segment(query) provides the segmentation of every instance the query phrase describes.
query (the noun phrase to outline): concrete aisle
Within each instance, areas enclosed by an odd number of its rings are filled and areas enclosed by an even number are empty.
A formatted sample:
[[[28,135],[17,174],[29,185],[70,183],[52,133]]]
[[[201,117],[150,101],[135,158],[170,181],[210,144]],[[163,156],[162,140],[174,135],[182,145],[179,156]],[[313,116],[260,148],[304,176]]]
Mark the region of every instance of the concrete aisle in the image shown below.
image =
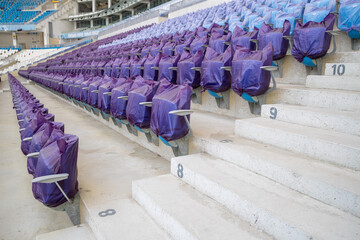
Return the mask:
[[[63,122],[65,125],[65,132],[76,135],[80,138],[78,163],[79,177],[78,175],[80,195],[86,207],[100,209],[104,206],[122,199],[131,199],[131,182],[134,180],[165,174],[170,172],[170,163],[164,159],[122,136],[106,126],[90,117],[85,113],[64,102],[52,94],[38,86],[30,85],[24,86],[39,99],[48,108],[51,113],[55,114],[55,121]],[[23,175],[27,175],[26,170],[25,160],[19,148],[19,140],[17,132],[17,126],[14,121],[12,128],[2,125],[3,132],[9,132],[12,137],[16,148],[8,152],[22,156],[23,165],[14,168],[23,168],[21,171]],[[10,93],[6,93],[6,105],[1,98],[1,112],[9,112],[8,116],[2,116],[2,121],[6,122],[4,118],[14,120],[15,118],[15,113],[10,107]],[[32,218],[25,218],[21,221],[28,221]],[[55,229],[65,228],[69,226],[62,226]],[[29,180],[30,183],[31,176],[26,176]],[[18,201],[22,201],[20,197]]]

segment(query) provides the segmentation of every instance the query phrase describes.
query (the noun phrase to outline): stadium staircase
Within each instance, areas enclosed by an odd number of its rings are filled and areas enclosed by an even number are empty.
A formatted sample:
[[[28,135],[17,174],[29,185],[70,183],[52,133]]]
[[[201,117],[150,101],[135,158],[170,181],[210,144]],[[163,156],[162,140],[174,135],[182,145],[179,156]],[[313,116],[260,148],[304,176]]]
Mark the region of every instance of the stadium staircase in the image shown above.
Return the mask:
[[[82,225],[37,236],[37,239],[58,239],[77,235],[76,239],[207,239],[359,239],[360,235],[360,104],[360,50],[353,50],[354,44],[344,32],[335,37],[338,47],[336,53],[322,59],[323,70],[320,75],[315,75],[288,54],[284,61],[283,77],[277,79],[277,89],[269,94],[259,116],[251,114],[246,102],[231,91],[229,109],[219,109],[213,98],[206,93],[202,94],[202,105],[192,103],[191,108],[196,112],[190,116],[193,135],[190,139],[189,155],[174,157],[171,149],[163,144],[156,146],[148,142],[145,135],[134,136],[124,128],[120,128],[113,123],[91,113],[73,103],[38,86],[29,86],[29,90],[49,104],[60,108],[64,103],[72,105],[71,111],[75,118],[95,119],[109,127],[106,131],[117,132],[124,136],[123,142],[135,142],[149,150],[147,162],[138,172],[153,168],[147,165],[157,164],[157,154],[171,162],[168,174],[152,173],[145,179],[135,178],[125,197],[101,199],[102,191],[97,192],[98,196],[80,189]],[[94,155],[87,155],[89,161],[96,161],[96,143],[83,148]],[[103,189],[114,194],[127,186],[117,185],[117,189]],[[122,181],[121,176],[113,176],[105,181]],[[105,164],[97,166],[100,175],[103,169],[112,167]],[[87,181],[96,184],[90,175]],[[97,182],[108,176],[97,177]],[[91,184],[80,182],[90,188]],[[126,149],[119,147],[126,154]]]

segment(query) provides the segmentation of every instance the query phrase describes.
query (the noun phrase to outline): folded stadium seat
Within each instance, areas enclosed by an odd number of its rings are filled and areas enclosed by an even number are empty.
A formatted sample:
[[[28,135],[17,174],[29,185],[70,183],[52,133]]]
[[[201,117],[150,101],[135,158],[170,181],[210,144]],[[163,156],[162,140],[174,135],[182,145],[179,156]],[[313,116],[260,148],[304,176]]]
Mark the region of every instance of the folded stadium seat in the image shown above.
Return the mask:
[[[23,128],[20,129],[20,133],[22,141],[21,143],[21,149],[23,153],[23,154],[28,155],[29,151],[30,142],[26,141],[23,141],[26,138],[32,137],[33,135],[43,124],[49,120],[52,121],[54,117],[54,115],[50,114],[46,114],[46,116],[39,110],[36,111],[32,113],[28,113],[24,119],[24,124]]]
[[[158,52],[159,53],[155,56],[154,56],[150,54],[149,56],[144,63],[144,69],[143,78],[147,80],[158,80],[158,77],[159,63],[163,55],[162,54]]]
[[[94,114],[99,115],[100,110],[98,108],[97,110],[98,98],[99,86],[111,80],[111,78],[106,76],[104,77],[100,77],[98,76],[93,79],[96,79],[89,84],[88,95],[87,103],[89,104]]]
[[[130,78],[134,79],[138,77],[139,76],[143,76],[143,72],[144,64],[147,59],[149,55],[150,54],[146,54],[145,56],[141,58],[138,56],[134,56],[130,61]]]
[[[105,65],[106,65],[108,61],[110,61],[108,57],[105,57],[101,58],[96,67],[97,72],[96,75],[100,76],[104,76]]]
[[[45,146],[40,150],[38,159],[34,174],[32,189],[34,197],[48,207],[55,207],[64,203],[75,196],[78,191],[77,172],[78,139],[78,137],[74,135],[64,134],[62,137],[48,144],[45,143]],[[48,184],[40,183],[35,180],[41,177],[56,174],[68,174],[68,178],[56,184],[52,183]],[[60,186],[65,195],[61,191],[59,188]]]
[[[360,39],[360,17],[359,19],[360,13],[360,2],[356,0],[341,0],[340,3],[339,11],[338,28],[343,31],[346,31],[350,38],[353,39]]]
[[[270,43],[261,50],[255,51],[250,51],[249,49],[242,47],[237,47],[237,48],[233,56],[231,72],[232,72],[232,80],[231,87],[235,93],[236,93],[248,102],[250,109],[253,114],[260,114],[261,109],[261,105],[265,103],[265,95],[276,88],[275,78],[272,77],[273,87],[269,89],[271,73],[267,72],[273,70],[272,64],[273,48],[271,43]]]
[[[82,66],[80,73],[85,74],[90,74],[91,72],[91,67],[92,61],[89,59],[88,58]]]
[[[230,94],[229,90],[231,86],[231,74],[227,71],[224,70],[224,67],[230,67],[232,58],[232,50],[229,46],[224,53],[220,53],[209,47],[206,51],[204,58],[201,64],[201,85],[203,89],[208,91],[211,96],[215,97],[217,104],[219,108],[224,108],[229,109],[229,104]]]
[[[293,39],[292,50],[291,52],[295,59],[302,63],[308,67],[317,67],[317,73],[321,74],[321,64],[319,59],[324,56],[325,56],[330,46],[331,39],[333,32],[331,31],[333,28],[335,20],[335,16],[330,13],[325,17],[323,21],[319,22],[315,22],[311,21],[304,24],[297,22],[294,32]],[[336,48],[335,39],[334,37],[334,46],[333,50],[331,54],[335,52]],[[304,18],[306,16],[304,13]]]
[[[211,35],[209,41],[209,46],[213,49],[219,53],[223,53],[226,49],[231,43],[232,33],[227,31],[227,30],[216,28],[211,31]]]
[[[186,51],[184,51],[178,63],[177,71],[177,79],[176,83],[180,85],[187,83],[194,89],[193,102],[201,104],[201,94],[200,89],[196,89],[200,86],[201,74],[200,75],[201,67],[201,63],[203,59],[204,55],[204,50],[200,50],[194,54],[192,54]]]
[[[104,75],[111,76],[112,68],[112,66],[115,60],[114,56],[113,58],[112,58],[105,64],[104,69]]]
[[[187,31],[182,39],[184,39],[184,41],[178,44],[175,48],[174,54],[180,54],[180,55],[184,52],[185,48],[189,48],[192,42],[195,39],[196,35],[196,31],[198,30],[195,30],[191,31]]]
[[[99,78],[100,77],[95,77],[91,75],[85,75],[85,79],[81,84],[80,96],[80,100],[86,109],[87,110],[90,112],[91,111],[91,107],[88,104],[89,89],[89,85],[93,82],[98,80]]]
[[[86,81],[85,76],[84,78],[83,74],[80,74],[75,77],[75,79],[72,94],[73,102],[77,105],[81,107],[85,107],[84,106],[80,100],[80,96],[82,85],[81,87],[82,82]]]
[[[168,80],[170,82],[174,84],[176,84],[177,75],[177,71],[173,69],[177,69],[177,65],[179,61],[181,56],[180,54],[177,54],[173,56],[167,55],[162,55],[164,56],[160,59],[159,66],[158,80],[160,80],[164,78]]]
[[[247,32],[241,28],[237,26],[232,34],[231,43],[232,50],[235,51],[238,46],[245,47],[249,49],[250,50],[256,50],[256,43],[251,41],[252,40],[257,40],[259,30],[256,27],[253,32]]]
[[[111,117],[109,115],[110,111],[111,93],[112,89],[126,82],[126,78],[120,78],[118,79],[109,77],[111,81],[108,81],[101,85],[99,87],[98,99],[97,108],[101,110],[101,114],[104,119],[107,120]]]
[[[128,93],[132,88],[133,84],[135,89],[141,86],[142,86],[143,83],[141,75],[138,78],[134,80],[128,79],[120,85],[119,86],[112,89],[111,93],[110,112],[112,116],[112,119],[115,125],[121,127],[122,124],[126,125],[129,132],[135,134],[133,135],[137,135],[137,131],[131,127],[129,123],[126,119],[126,109],[128,101]]]
[[[153,132],[149,131],[151,115],[151,106],[146,105],[146,103],[151,102],[153,97],[155,94],[159,85],[159,81],[151,81],[143,79],[140,76],[136,79],[138,87],[135,89],[135,82],[128,93],[128,101],[126,109],[126,115],[127,119],[132,126],[137,130],[144,133],[146,136],[148,141],[152,142],[156,145],[158,145],[158,139],[152,137],[152,133]]]
[[[209,44],[209,37],[207,33],[203,36],[202,37],[198,36],[194,39],[190,45],[190,47],[185,47],[186,50],[190,51],[191,54],[194,54],[200,50],[204,52],[205,52],[206,48]]]
[[[271,41],[273,48],[273,61],[273,65],[278,67],[277,76],[282,78],[283,60],[282,60],[286,55],[287,51],[289,47],[289,40],[283,37],[285,36],[289,36],[290,32],[290,22],[286,19],[282,28],[273,28],[265,23],[261,26],[258,38],[258,46],[259,50],[264,49]]]
[[[25,140],[30,142],[28,157],[27,162],[27,166],[29,174],[34,174],[38,159],[38,154],[48,141],[52,142],[56,140],[58,139],[58,136],[63,136],[63,134],[56,133],[59,131],[64,134],[64,124],[59,122],[45,122],[34,134],[33,136]],[[52,137],[53,141],[49,140]]]
[[[173,56],[175,51],[175,46],[176,48],[177,44],[174,40],[168,40],[170,41],[166,42],[162,48],[161,52],[164,56],[165,55]]]
[[[124,62],[128,61],[128,58],[126,56],[123,56],[116,58],[112,65],[111,76],[111,77],[118,78],[120,75],[121,64]]]
[[[152,40],[148,40],[144,43],[146,44],[142,47],[140,55],[141,57],[142,58],[148,55],[149,53],[150,55],[150,50],[153,44]]]

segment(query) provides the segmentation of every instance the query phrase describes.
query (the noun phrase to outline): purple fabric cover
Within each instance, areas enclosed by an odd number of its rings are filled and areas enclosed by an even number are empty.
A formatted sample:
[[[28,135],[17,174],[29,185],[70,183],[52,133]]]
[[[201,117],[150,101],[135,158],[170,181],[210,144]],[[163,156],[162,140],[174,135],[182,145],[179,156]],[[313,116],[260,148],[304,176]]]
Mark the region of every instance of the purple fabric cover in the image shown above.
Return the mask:
[[[204,54],[203,50],[200,50],[193,55],[188,52],[184,51],[178,63],[177,82],[177,84],[181,85],[186,83],[190,85],[191,87],[196,88],[200,86],[200,72],[191,69],[191,68],[196,67],[201,67],[201,63],[203,59]]]
[[[116,58],[112,65],[111,76],[111,77],[118,78],[120,74],[121,63],[122,64],[124,62],[125,58],[123,57],[119,58]]]
[[[302,62],[305,56],[311,59],[315,59],[325,56],[330,46],[331,39],[331,35],[325,32],[328,30],[332,30],[334,25],[335,20],[335,16],[330,13],[325,17],[324,21],[318,23],[316,22],[307,22],[306,24],[302,24],[297,21],[294,32],[294,38],[292,50],[292,54],[297,61]]]
[[[159,74],[158,80],[165,78],[166,79],[170,82],[174,84],[176,83],[177,71],[171,70],[170,71],[169,67],[177,67],[178,62],[180,59],[180,54],[176,54],[178,55],[171,56],[167,55],[163,55],[159,63],[159,71],[158,76]]]
[[[237,47],[232,62],[232,82],[231,87],[237,94],[241,96],[244,92],[251,96],[258,96],[264,94],[268,90],[270,82],[270,72],[260,69],[261,66],[271,66],[272,62],[273,48],[270,42],[263,50],[253,51],[243,47]]]
[[[74,83],[74,89],[73,87],[72,97],[78,100],[80,100],[81,84],[81,83],[86,80],[85,79],[83,75],[81,74],[76,77],[77,80]]]
[[[124,78],[114,79],[116,78],[111,78],[110,80],[99,86],[98,103],[97,107],[107,113],[111,112],[110,111],[110,106],[111,96],[107,95],[104,95],[104,93],[109,92],[111,92],[112,89],[120,85],[126,81],[126,79]]]
[[[282,58],[286,56],[286,53],[289,45],[289,41],[283,38],[283,36],[289,36],[291,26],[289,21],[285,19],[284,23],[283,28],[276,28],[274,29],[270,26],[264,23],[262,24],[259,35],[259,50],[261,50],[266,47],[269,42],[271,42],[273,47],[274,52],[273,53],[273,60],[277,60]]]
[[[66,134],[61,138],[47,145],[41,149],[34,175],[34,178],[47,175],[64,173],[68,173],[69,175],[68,179],[58,182],[61,187],[69,198],[73,198],[78,191],[77,172],[78,141],[78,136]],[[46,183],[33,183],[32,188],[34,197],[48,207],[56,207],[67,201],[66,199],[58,188],[55,183],[48,184]]]
[[[220,68],[226,66],[231,66],[231,60],[232,56],[231,51],[232,51],[230,47],[222,54],[219,53],[213,49],[209,47],[206,52],[204,59],[201,65],[201,85],[205,90],[209,90],[215,92],[223,92],[227,90],[231,87],[231,73]]]
[[[207,35],[207,34],[202,37],[196,37],[192,42],[190,46],[190,53],[195,54],[200,50],[205,51],[205,45],[206,47],[209,43],[209,39]]]
[[[118,97],[123,96],[127,96],[129,91],[136,80],[127,79],[126,81],[117,87],[112,89],[111,94],[112,92],[112,95],[110,105],[110,111],[111,115],[117,118],[122,119],[126,119],[126,114],[127,100],[119,99],[118,98]]]
[[[90,84],[98,78],[92,77],[91,77],[89,78],[85,81],[84,80],[81,84],[80,96],[80,100],[85,103],[89,102],[88,101],[88,97],[89,93],[88,89],[83,89],[89,87]]]
[[[150,102],[155,94],[158,87],[159,83],[158,81],[151,81],[138,78],[137,81],[142,82],[139,87],[135,88],[135,83],[133,84],[131,89],[128,93],[128,102],[126,110],[127,119],[131,125],[134,125],[140,128],[150,128],[151,108],[138,104],[144,102]]]
[[[162,55],[163,54],[159,53],[154,57],[151,55],[148,57],[144,64],[144,73],[143,78],[147,80],[158,80],[158,70],[152,69],[152,67],[158,67],[159,65],[159,63],[162,57]]]
[[[97,107],[98,101],[98,95],[100,95],[96,92],[92,92],[98,90],[99,90],[99,86],[105,83],[111,79],[111,78],[107,76],[104,78],[100,77],[96,77],[96,81],[94,81],[89,85],[88,96],[88,104],[94,107]]]
[[[209,46],[213,49],[219,53],[224,53],[228,46],[224,43],[229,43],[231,42],[232,34],[230,31],[228,34],[224,35],[223,31],[218,31],[217,29],[213,29],[209,42]]]
[[[23,139],[28,137],[32,137],[35,132],[47,121],[45,117],[41,112],[42,111],[38,111],[34,114],[33,114],[28,123],[25,127],[25,130],[21,132],[21,139],[23,140]],[[31,141],[23,141],[21,143],[21,149],[24,155],[27,155],[29,152],[29,147],[31,143]]]
[[[114,64],[115,59],[111,59],[104,67],[104,74],[108,76],[111,76],[112,68],[113,62]]]
[[[49,139],[52,135],[52,139],[56,140],[63,136],[64,130],[64,124],[59,122],[46,122],[39,128],[33,136],[32,139],[31,143],[29,147],[29,153],[39,152],[47,142]],[[37,157],[29,157],[27,160],[27,166],[29,174],[34,174],[38,159]]]
[[[148,56],[146,54],[146,56],[141,58],[137,57],[135,59],[135,57],[131,60],[130,71],[130,78],[134,79],[139,76],[142,76],[142,72],[144,72],[138,67],[143,67],[144,63],[146,60]]]
[[[167,141],[177,140],[183,137],[188,133],[189,129],[185,121],[184,117],[177,116],[169,113],[170,111],[175,110],[181,110],[190,109],[191,100],[192,94],[193,89],[187,84],[181,85],[175,85],[170,83],[165,79],[161,80],[161,81],[155,96],[153,97],[152,102],[151,124],[150,125],[151,129],[157,136],[161,136],[163,138]]]
[[[237,26],[234,31],[232,35],[231,44],[233,51],[235,51],[237,47],[238,46],[245,47],[251,50],[256,50],[256,44],[249,41],[252,39],[257,39],[258,33],[259,31],[255,26],[254,31],[250,32],[247,32]]]

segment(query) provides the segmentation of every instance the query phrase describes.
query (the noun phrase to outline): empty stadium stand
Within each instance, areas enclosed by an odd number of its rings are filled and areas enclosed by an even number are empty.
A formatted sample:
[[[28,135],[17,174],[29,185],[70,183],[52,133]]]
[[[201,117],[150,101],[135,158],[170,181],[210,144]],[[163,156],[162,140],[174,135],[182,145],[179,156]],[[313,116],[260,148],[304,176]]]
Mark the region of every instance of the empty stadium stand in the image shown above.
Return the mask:
[[[31,9],[33,9],[43,3],[46,0],[40,0],[18,1],[6,1],[2,0],[4,1],[0,1],[0,23],[4,24],[19,23],[25,23],[29,21],[41,13],[41,11],[31,11]]]
[[[52,58],[45,56],[61,50],[23,50],[14,57],[21,62],[33,62],[36,54],[39,62],[8,76],[21,132],[31,132],[29,136],[22,133],[22,151],[28,156],[28,173],[35,173],[33,182],[41,181],[48,174],[41,174],[46,165],[33,166],[35,156],[45,163],[56,150],[50,150],[46,157],[46,148],[56,148],[56,144],[42,145],[32,156],[28,144],[45,133],[33,130],[40,125],[34,116],[32,129],[26,130],[22,125],[31,117],[23,118],[28,104],[36,106],[38,118],[53,118],[34,97],[41,99],[79,138],[79,197],[80,213],[82,225],[39,235],[37,239],[73,238],[80,239],[275,239],[358,239],[360,235],[360,106],[360,47],[360,3],[352,0],[238,0],[221,2],[208,0],[177,11],[165,21],[155,24],[148,24],[104,38]],[[47,193],[58,201],[48,202],[34,193],[35,197],[49,207],[55,207],[69,200],[53,183]],[[75,174],[75,155],[67,152],[74,159],[61,166]],[[73,174],[71,191],[76,189]],[[58,143],[58,148],[69,146]],[[77,190],[70,193],[71,197],[75,196]]]

